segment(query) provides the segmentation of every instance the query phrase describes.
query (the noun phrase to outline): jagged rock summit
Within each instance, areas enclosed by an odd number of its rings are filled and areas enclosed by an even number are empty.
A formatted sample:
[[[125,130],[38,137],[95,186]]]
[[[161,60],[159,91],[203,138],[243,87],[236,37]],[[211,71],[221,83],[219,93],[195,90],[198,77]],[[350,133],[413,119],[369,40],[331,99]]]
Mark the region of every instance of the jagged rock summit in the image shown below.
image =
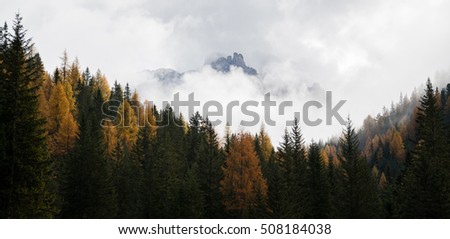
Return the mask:
[[[242,69],[245,74],[252,75],[258,75],[257,71],[253,68],[246,65],[243,55],[238,53],[234,53],[233,56],[220,57],[208,64],[216,71],[225,73],[230,72],[231,67],[237,67]],[[182,78],[185,73],[181,73],[173,69],[167,68],[162,68],[154,70],[148,70],[146,71],[150,78],[156,79],[163,84],[168,85],[177,85],[182,83]],[[195,72],[196,70],[191,71]]]
[[[235,52],[233,56],[221,57],[214,61],[210,64],[212,68],[218,71],[223,72],[225,73],[230,71],[230,67],[233,66],[238,67],[243,69],[244,73],[245,73],[249,75],[257,75],[257,71],[254,68],[247,66],[244,60],[243,55]]]

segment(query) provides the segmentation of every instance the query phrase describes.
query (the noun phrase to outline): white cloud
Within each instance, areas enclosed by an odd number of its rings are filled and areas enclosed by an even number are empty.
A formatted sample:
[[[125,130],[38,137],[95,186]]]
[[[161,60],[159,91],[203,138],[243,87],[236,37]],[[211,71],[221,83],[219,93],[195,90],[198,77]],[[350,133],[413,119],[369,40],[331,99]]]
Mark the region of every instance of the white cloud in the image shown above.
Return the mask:
[[[242,98],[261,97],[261,91],[268,92],[296,101],[319,96],[321,91],[332,90],[337,98],[349,99],[343,114],[349,113],[357,126],[368,113],[375,114],[385,105],[398,98],[400,92],[407,93],[440,70],[450,68],[450,28],[449,1],[357,1],[353,0],[317,1],[306,0],[292,1],[262,1],[258,0],[240,1],[221,0],[217,1],[197,0],[192,1],[170,0],[146,1],[142,0],[122,1],[53,1],[49,0],[35,1],[19,0],[1,4],[0,15],[9,22],[18,10],[23,14],[25,26],[34,40],[47,68],[51,70],[59,64],[59,57],[66,48],[70,56],[78,56],[83,66],[102,69],[111,81],[128,82],[133,86],[141,86],[146,79],[140,73],[147,69],[168,68],[184,71],[195,69],[200,71],[185,75],[185,83],[178,89],[187,91],[194,88],[196,95],[204,97],[216,97],[227,101],[230,92],[235,92]],[[230,54],[236,51],[243,54],[248,65],[257,69],[262,75],[258,83],[234,73],[226,78],[202,67],[206,58],[217,53]],[[338,133],[340,126],[336,126],[319,129],[304,129],[308,138],[321,138]],[[170,89],[160,90],[147,83],[149,87],[139,87],[140,94],[152,97],[172,97],[160,94]],[[274,131],[272,137],[277,140],[283,131]],[[313,86],[316,90],[313,95],[308,89]]]

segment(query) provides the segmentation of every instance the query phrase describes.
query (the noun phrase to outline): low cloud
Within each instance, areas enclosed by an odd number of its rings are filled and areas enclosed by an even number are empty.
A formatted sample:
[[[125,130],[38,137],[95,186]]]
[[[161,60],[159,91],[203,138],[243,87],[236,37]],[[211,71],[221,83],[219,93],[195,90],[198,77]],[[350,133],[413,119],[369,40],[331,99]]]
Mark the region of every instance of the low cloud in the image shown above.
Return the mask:
[[[142,72],[149,69],[170,68],[183,72],[196,71],[184,74],[179,90],[188,91],[193,89],[201,97],[221,96],[220,87],[226,92],[224,99],[234,92],[241,98],[261,97],[262,92],[271,92],[274,96],[290,98],[300,102],[307,98],[321,97],[320,92],[331,90],[337,99],[348,99],[343,114],[350,114],[357,127],[367,114],[376,114],[384,106],[398,99],[400,92],[407,93],[430,77],[434,77],[436,71],[448,69],[450,64],[450,29],[447,24],[450,20],[450,2],[441,0],[419,1],[359,1],[353,0],[319,1],[302,0],[262,1],[257,0],[239,1],[220,0],[216,1],[195,0],[188,3],[178,0],[145,1],[141,0],[120,1],[102,0],[95,1],[77,0],[56,4],[50,0],[35,1],[27,0],[17,0],[2,5],[0,15],[9,22],[19,10],[49,72],[60,63],[59,58],[66,48],[70,56],[79,58],[82,65],[95,69],[100,68],[111,81],[128,82],[133,86],[139,86],[138,91],[150,99],[171,97],[167,86],[159,88]],[[247,63],[260,73],[258,79],[247,78],[234,71],[227,76],[218,74],[203,66],[206,58],[215,55],[228,55],[233,52],[243,53]],[[307,138],[323,138],[341,131],[338,125],[321,130],[304,129]],[[281,130],[271,136],[279,139]],[[208,92],[217,92],[210,96]]]

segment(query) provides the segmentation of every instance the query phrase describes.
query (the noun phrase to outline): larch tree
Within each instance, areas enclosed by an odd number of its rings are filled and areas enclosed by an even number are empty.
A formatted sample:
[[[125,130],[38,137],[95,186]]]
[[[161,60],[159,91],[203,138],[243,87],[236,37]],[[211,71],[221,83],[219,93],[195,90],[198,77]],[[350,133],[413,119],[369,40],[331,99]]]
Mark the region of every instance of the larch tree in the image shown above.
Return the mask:
[[[138,129],[138,120],[134,110],[132,108],[128,101],[123,101],[118,110],[118,114],[116,118],[116,122],[118,134],[118,141],[122,146],[124,151],[129,152],[136,141],[137,137]]]
[[[69,106],[70,112],[74,118],[77,114],[76,101],[73,89],[71,84],[67,81],[66,81],[64,82],[63,83],[64,90]]]
[[[261,127],[258,136],[258,140],[261,148],[262,156],[262,157],[266,163],[270,158],[273,150],[273,146],[271,142],[270,138],[265,129],[264,125],[261,125]]]
[[[50,148],[51,155],[58,156],[62,156],[68,153],[73,147],[77,137],[78,131],[78,126],[76,121],[72,113],[67,95],[64,89],[64,82],[58,82],[53,89],[50,96],[49,103],[49,124]]]
[[[69,64],[68,55],[66,50],[64,50],[63,55],[60,57],[61,61],[61,65],[60,69],[62,81],[65,82],[67,81],[69,70]]]
[[[252,136],[247,133],[239,133],[231,146],[230,150],[223,168],[224,178],[220,183],[221,187],[221,191],[223,196],[225,209],[233,216],[244,217],[250,217],[251,211],[257,208],[267,206],[260,204],[261,199],[266,202],[267,198],[267,183],[263,177],[258,158],[255,151]]]
[[[49,104],[50,118],[48,119],[50,128],[49,131],[49,135],[51,135],[55,134],[58,130],[63,117],[70,110],[69,107],[69,103],[66,96],[63,85],[62,83],[57,83],[53,88],[50,95]]]
[[[94,87],[95,90],[99,88],[102,93],[102,97],[104,101],[106,101],[110,98],[111,90],[106,77],[100,70],[97,70],[95,77],[96,81]]]
[[[77,137],[78,137],[79,129],[78,125],[75,119],[70,112],[66,112],[66,113],[61,120],[58,131],[55,135],[54,138],[56,145],[56,154],[59,155],[64,155],[69,153],[73,148],[75,144]]]
[[[70,66],[68,70],[68,76],[67,80],[71,85],[74,92],[74,95],[76,98],[78,91],[77,87],[79,86],[79,85],[83,80],[81,74],[81,70],[79,62],[77,58],[75,58],[75,59]]]

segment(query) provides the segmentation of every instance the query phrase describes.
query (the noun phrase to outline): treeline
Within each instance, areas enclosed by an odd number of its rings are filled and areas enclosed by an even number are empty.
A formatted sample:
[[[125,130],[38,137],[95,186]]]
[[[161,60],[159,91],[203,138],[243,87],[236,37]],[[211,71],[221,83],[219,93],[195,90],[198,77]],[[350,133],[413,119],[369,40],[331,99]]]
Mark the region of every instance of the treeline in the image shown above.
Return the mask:
[[[197,113],[186,119],[181,115],[176,115],[170,106],[159,109],[147,102],[142,103],[136,91],[132,92],[128,84],[124,88],[116,82],[110,87],[106,78],[99,70],[94,75],[87,69],[82,72],[78,60],[70,61],[64,52],[61,65],[51,73],[45,72],[41,59],[28,38],[21,23],[21,17],[17,15],[10,33],[6,24],[0,30],[0,218],[450,218],[450,86],[443,90],[434,89],[429,80],[423,96],[402,97],[400,103],[375,118],[368,117],[357,133],[349,120],[339,140],[326,143],[305,143],[297,119],[293,127],[286,129],[279,146],[274,148],[263,126],[258,134],[254,135],[244,132],[233,133],[228,130],[224,138],[220,140],[209,119]],[[102,114],[102,109],[114,109],[111,116]]]

